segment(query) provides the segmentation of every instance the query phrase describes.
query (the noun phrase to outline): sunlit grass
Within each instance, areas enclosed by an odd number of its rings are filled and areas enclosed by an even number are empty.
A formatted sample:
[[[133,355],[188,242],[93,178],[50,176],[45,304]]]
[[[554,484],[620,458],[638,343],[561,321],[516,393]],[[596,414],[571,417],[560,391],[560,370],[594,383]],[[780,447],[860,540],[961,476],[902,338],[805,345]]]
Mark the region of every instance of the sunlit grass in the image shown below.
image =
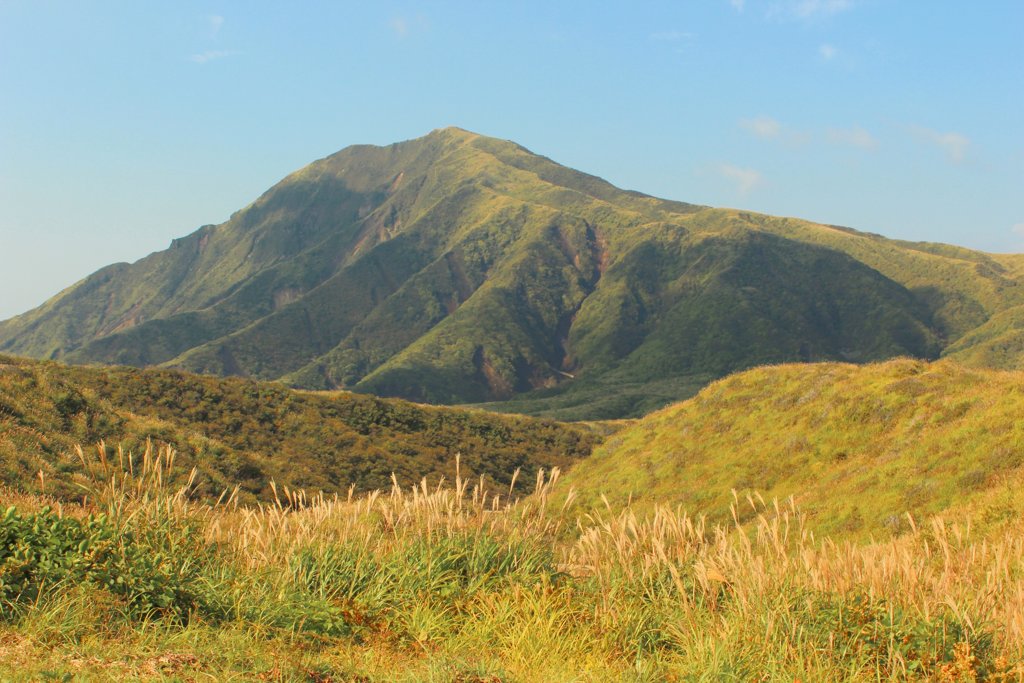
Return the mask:
[[[693,513],[706,513],[715,523],[729,520],[733,490],[786,500],[793,495],[819,534],[858,539],[887,538],[908,530],[905,511],[921,518],[953,510],[972,513],[975,525],[995,529],[1023,513],[1024,501],[1017,493],[1024,470],[1024,420],[1024,375],[1020,373],[965,368],[957,363],[901,359],[869,365],[831,364],[765,366],[731,376],[707,386],[698,396],[650,415],[615,433],[563,478],[560,493],[576,487],[580,512],[603,508],[602,493],[615,508],[628,504],[649,512],[656,504],[679,505]]]
[[[983,539],[942,519],[908,523],[908,532],[889,541],[860,545],[815,538],[796,505],[736,498],[731,522],[717,525],[662,506],[645,516],[611,509],[572,521],[550,495],[557,475],[539,477],[535,495],[509,504],[509,490],[494,491],[459,476],[447,484],[398,487],[364,496],[311,496],[281,488],[274,503],[246,508],[229,492],[215,505],[167,483],[174,454],[153,449],[131,459],[89,463],[93,487],[87,508],[47,509],[45,500],[21,496],[4,518],[0,565],[0,593],[4,596],[0,643],[0,675],[14,680],[140,678],[191,680],[419,681],[720,680],[1021,680],[1024,651],[1024,534],[1019,524]],[[100,520],[113,531],[101,556],[94,545],[56,546],[48,529],[61,518],[73,527]],[[116,562],[140,550],[162,560],[142,566]],[[26,537],[11,537],[10,531],[31,514],[39,522]],[[27,598],[42,577],[51,582]]]

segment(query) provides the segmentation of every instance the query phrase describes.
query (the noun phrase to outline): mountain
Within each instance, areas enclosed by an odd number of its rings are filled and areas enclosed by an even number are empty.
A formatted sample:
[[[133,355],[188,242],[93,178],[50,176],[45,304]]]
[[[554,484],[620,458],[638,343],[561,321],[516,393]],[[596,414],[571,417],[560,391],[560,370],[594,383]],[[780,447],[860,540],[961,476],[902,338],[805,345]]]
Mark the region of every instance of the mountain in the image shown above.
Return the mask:
[[[690,399],[651,414],[616,433],[560,480],[562,498],[573,488],[582,510],[631,504],[638,510],[679,506],[693,514],[706,514],[714,521],[729,522],[736,491],[740,516],[752,514],[745,497],[759,492],[765,500],[794,498],[817,532],[833,536],[882,537],[908,529],[907,511],[920,521],[939,513],[972,512],[977,526],[1018,520],[1024,511],[1019,491],[1024,479],[1024,377],[1023,373],[966,368],[952,361],[928,363],[908,358],[877,364],[792,364],[752,369],[715,382]]]
[[[94,451],[83,460],[75,454],[75,445],[93,451],[93,444],[105,441],[104,456],[118,463],[117,445],[140,458],[148,443],[169,444],[178,451],[178,472],[185,474],[197,467],[202,494],[215,496],[238,484],[241,502],[273,500],[272,479],[280,487],[337,493],[391,488],[393,474],[402,486],[416,485],[426,476],[435,484],[441,476],[453,480],[460,460],[461,476],[507,492],[518,469],[522,472],[514,489],[519,493],[530,492],[538,469],[564,468],[588,454],[598,439],[590,432],[550,421],[450,408],[431,407],[343,392],[315,393],[290,390],[280,385],[233,378],[214,378],[161,369],[89,368],[0,356],[0,485],[22,490],[41,484],[47,493],[63,498],[76,498],[86,462],[97,459]]]
[[[603,180],[556,164],[512,143],[449,127],[393,146],[352,146],[290,175],[221,225],[204,227],[135,263],[109,265],[33,310],[0,324],[0,352],[79,363],[157,366],[283,382],[308,389],[346,389],[433,403],[479,403],[497,409],[576,419],[633,416],[692,395],[713,378],[768,362],[841,360],[864,362],[904,355],[933,359],[1014,306],[1024,306],[1024,256],[986,254],[947,245],[902,242],[834,226],[664,200],[616,188]]]

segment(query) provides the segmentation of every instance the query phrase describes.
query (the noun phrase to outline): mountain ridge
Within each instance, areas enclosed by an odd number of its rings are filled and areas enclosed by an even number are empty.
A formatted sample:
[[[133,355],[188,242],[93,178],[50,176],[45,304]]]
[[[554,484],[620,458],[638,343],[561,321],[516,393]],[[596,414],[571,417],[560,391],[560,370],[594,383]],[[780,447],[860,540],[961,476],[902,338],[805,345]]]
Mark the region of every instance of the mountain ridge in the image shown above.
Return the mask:
[[[343,388],[434,403],[473,403],[570,419],[635,415],[692,394],[708,380],[761,363],[801,360],[878,360],[903,354],[932,359],[952,347],[965,358],[983,357],[956,343],[1000,312],[1024,304],[1024,260],[945,245],[901,242],[845,228],[661,199],[629,191],[531,152],[518,144],[445,127],[401,144],[350,146],[290,174],[219,226],[204,226],[134,263],[108,266],[21,316],[0,323],[0,351],[71,362],[176,367],[192,371],[275,380],[306,389]]]

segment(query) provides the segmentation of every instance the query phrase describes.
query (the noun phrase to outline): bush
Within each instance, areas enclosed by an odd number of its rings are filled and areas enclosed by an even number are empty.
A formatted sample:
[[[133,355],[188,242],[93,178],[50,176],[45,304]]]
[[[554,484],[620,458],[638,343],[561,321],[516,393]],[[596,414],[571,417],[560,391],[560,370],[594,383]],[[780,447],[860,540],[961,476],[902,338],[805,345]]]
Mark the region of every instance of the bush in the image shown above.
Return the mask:
[[[819,594],[811,598],[812,609],[807,625],[808,633],[817,638],[821,648],[838,642],[849,659],[874,663],[884,678],[896,677],[901,673],[897,665],[914,675],[937,675],[946,668],[963,664],[966,643],[969,652],[971,669],[978,675],[993,670],[995,655],[991,633],[984,632],[972,635],[967,625],[946,610],[926,620],[883,600],[860,594],[841,596],[830,594]]]
[[[89,516],[81,520],[63,517],[46,508],[24,516],[10,506],[0,520],[0,605],[4,619],[16,614],[56,587],[82,584],[93,585],[125,599],[132,614],[139,617],[158,615],[182,619],[191,612],[205,608],[197,567],[190,558],[172,555],[119,530],[106,515]]]

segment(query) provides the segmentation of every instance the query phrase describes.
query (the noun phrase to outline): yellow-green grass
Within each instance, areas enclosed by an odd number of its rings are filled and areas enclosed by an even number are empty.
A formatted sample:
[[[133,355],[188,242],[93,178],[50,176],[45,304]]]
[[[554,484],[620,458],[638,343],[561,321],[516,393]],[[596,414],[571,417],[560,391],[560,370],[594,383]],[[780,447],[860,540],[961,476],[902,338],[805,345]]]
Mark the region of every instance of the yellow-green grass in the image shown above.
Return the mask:
[[[616,508],[630,501],[635,508],[648,511],[656,504],[676,505],[719,521],[728,519],[735,490],[742,499],[753,494],[784,500],[792,496],[811,519],[816,532],[861,538],[884,537],[907,529],[906,512],[918,518],[946,510],[970,512],[974,524],[996,526],[1020,514],[1024,506],[1019,490],[1024,462],[1024,373],[969,369],[948,361],[933,363],[902,359],[873,365],[821,364],[762,367],[717,381],[694,398],[658,411],[613,435],[561,480],[561,495],[574,488],[579,511],[604,506],[602,495]]]
[[[578,519],[578,533],[566,535],[567,518],[551,503],[551,481],[539,482],[536,495],[511,505],[459,478],[449,487],[402,488],[353,499],[284,495],[272,505],[253,508],[191,501],[187,488],[175,492],[167,486],[170,452],[138,455],[133,475],[108,463],[92,463],[92,508],[45,509],[43,499],[17,495],[0,525],[0,662],[0,680],[451,681],[486,683],[550,681],[879,681],[1018,681],[1024,674],[1024,530],[1019,523],[979,540],[964,528],[932,520],[893,540],[866,545],[813,540],[798,509],[789,505],[756,505],[752,529],[715,526],[663,506],[642,520],[629,510]],[[159,561],[125,564],[127,556]]]
[[[943,354],[969,366],[1017,370],[1024,368],[1024,306],[1018,306],[1000,312],[994,315],[985,323],[964,336],[945,350]]]

